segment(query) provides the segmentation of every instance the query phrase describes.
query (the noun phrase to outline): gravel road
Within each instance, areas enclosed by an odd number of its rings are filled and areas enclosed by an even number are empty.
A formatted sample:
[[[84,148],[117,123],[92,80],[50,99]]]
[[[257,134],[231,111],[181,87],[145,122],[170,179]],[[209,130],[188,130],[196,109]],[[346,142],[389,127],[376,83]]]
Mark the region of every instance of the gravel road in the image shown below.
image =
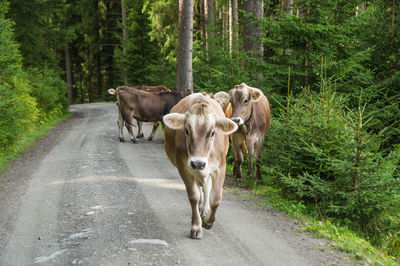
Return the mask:
[[[163,148],[162,131],[158,130],[153,142],[138,138],[138,144],[120,143],[118,137],[116,105],[111,103],[71,105],[72,117],[61,123],[5,171],[0,177],[0,265],[241,265],[350,265],[352,261],[343,255],[329,249],[329,242],[323,239],[314,239],[304,233],[298,233],[298,224],[280,213],[258,205],[244,196],[247,192],[231,193],[225,188],[223,200],[217,214],[217,222],[211,230],[205,230],[203,240],[193,240],[189,237],[191,214],[190,205],[182,182],[177,171],[168,160]],[[150,133],[152,124],[144,123],[145,138]]]

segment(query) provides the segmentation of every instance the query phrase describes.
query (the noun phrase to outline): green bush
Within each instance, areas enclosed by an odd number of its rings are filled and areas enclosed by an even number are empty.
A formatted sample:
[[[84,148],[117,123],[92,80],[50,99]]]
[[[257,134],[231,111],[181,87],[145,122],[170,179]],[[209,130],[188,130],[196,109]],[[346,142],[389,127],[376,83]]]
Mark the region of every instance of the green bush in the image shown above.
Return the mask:
[[[36,68],[29,68],[27,72],[29,77],[30,84],[32,88],[30,94],[35,98],[37,102],[37,106],[40,112],[39,123],[44,123],[48,120],[62,115],[66,109],[68,105],[66,95],[66,86],[65,82],[61,79],[59,73],[52,69],[46,67],[46,68],[40,70]]]
[[[1,3],[0,8],[0,155],[10,147],[24,134],[29,133],[33,127],[32,121],[36,120],[38,112],[35,99],[29,95],[30,87],[26,79],[26,75],[23,71],[21,62],[22,58],[18,50],[18,46],[14,39],[14,35],[12,29],[12,22],[3,17],[7,9],[5,5]]]
[[[16,147],[16,143],[20,141],[37,127],[39,123],[45,123],[49,119],[61,116],[67,105],[65,93],[65,84],[61,79],[59,74],[50,68],[38,69],[32,68],[25,72],[22,65],[22,58],[18,48],[18,43],[14,40],[13,23],[9,20],[4,18],[4,15],[7,11],[7,3],[1,3],[0,6],[0,155],[3,156]]]
[[[265,181],[281,187],[287,195],[315,205],[322,215],[336,218],[343,223],[362,232],[375,241],[379,241],[380,234],[384,235],[386,226],[393,217],[398,217],[400,206],[400,178],[396,177],[400,156],[399,147],[390,153],[383,152],[380,148],[384,140],[384,134],[387,128],[377,133],[369,133],[370,120],[368,114],[364,114],[364,109],[361,105],[356,111],[347,109],[347,98],[336,93],[329,86],[323,85],[320,93],[316,93],[305,90],[295,98],[289,97],[287,106],[281,106],[279,115],[272,120],[271,128],[268,134],[264,156],[267,162],[268,169],[264,168],[268,177]]]

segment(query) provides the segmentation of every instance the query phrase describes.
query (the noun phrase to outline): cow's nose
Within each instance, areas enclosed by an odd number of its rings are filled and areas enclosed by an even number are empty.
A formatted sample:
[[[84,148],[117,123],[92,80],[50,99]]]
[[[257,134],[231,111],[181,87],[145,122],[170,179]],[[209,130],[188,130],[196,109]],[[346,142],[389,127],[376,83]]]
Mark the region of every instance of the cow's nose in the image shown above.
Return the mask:
[[[206,164],[206,162],[202,161],[191,161],[190,164],[193,169],[199,170],[203,170],[205,168]]]
[[[239,117],[234,117],[230,119],[237,124],[238,125],[239,125],[243,124],[243,120]]]

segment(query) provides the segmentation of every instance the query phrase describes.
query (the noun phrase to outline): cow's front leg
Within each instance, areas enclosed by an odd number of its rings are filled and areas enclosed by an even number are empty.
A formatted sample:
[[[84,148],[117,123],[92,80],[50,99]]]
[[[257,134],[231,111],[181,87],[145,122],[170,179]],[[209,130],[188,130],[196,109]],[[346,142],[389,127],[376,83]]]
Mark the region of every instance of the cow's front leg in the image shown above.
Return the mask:
[[[212,222],[211,224],[209,223],[210,203],[210,194],[212,186],[212,180],[211,176],[208,176],[205,181],[202,188],[203,196],[204,199],[203,202],[201,210],[201,214],[203,225],[206,229],[210,229],[212,225]]]
[[[255,150],[256,164],[255,175],[258,181],[259,182],[261,183],[262,182],[260,169],[261,159],[261,154],[263,146],[264,140],[264,136],[262,136],[260,140],[256,143]]]
[[[159,122],[154,122],[152,131],[148,139],[150,141],[152,141],[154,137],[154,136],[159,124]]]
[[[210,176],[210,184],[211,182],[209,197],[210,210],[207,214],[205,218],[203,220],[204,226],[206,229],[210,229],[212,227],[216,220],[216,212],[221,203],[223,186],[225,175],[225,164],[222,168],[221,166],[219,171],[218,169],[214,174],[213,172],[212,178],[212,180]]]
[[[144,135],[142,129],[142,122],[136,119],[138,127],[138,133],[136,137],[138,138],[142,138]]]
[[[233,140],[232,147],[234,155],[234,174],[236,181],[237,185],[238,184],[242,181],[242,172],[241,167],[243,160],[243,154],[240,148],[240,142]]]
[[[192,220],[190,236],[193,239],[201,239],[203,235],[202,224],[199,209],[200,192],[198,187],[196,183],[193,181],[187,181],[185,182],[187,194],[189,199],[192,210]]]

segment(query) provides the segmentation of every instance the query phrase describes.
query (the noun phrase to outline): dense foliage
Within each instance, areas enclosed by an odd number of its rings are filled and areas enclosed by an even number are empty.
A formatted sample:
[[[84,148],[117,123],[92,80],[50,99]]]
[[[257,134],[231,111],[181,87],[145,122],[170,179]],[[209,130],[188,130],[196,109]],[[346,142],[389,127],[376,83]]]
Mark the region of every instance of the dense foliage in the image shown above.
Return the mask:
[[[32,58],[32,62],[28,57],[21,56],[20,47],[14,32],[15,24],[11,19],[6,19],[10,7],[8,3],[3,1],[0,5],[0,156],[4,156],[16,143],[20,141],[40,124],[44,124],[51,119],[61,116],[67,107],[65,91],[65,84],[60,75],[54,68],[43,66],[47,63],[52,64],[51,60],[43,59],[42,61],[32,57],[40,55],[31,51],[28,52]],[[24,49],[34,49],[37,44],[32,44]]]

